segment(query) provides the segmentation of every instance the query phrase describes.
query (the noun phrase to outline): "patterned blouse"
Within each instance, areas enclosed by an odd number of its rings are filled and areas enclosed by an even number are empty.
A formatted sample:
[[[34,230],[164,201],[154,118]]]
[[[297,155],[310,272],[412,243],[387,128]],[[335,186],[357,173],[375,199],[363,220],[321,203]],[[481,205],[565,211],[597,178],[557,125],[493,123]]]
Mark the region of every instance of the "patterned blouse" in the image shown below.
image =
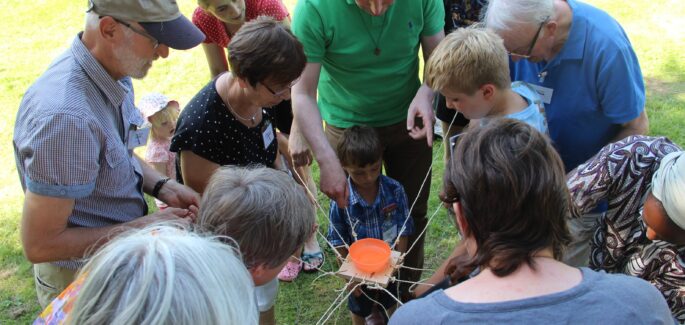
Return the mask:
[[[651,190],[651,180],[663,157],[668,154],[682,149],[664,137],[631,136],[620,141],[607,145],[595,156],[569,173],[567,182],[573,201],[579,209],[579,214],[590,212],[599,201],[607,199],[610,209],[599,218],[591,244],[590,268],[615,273],[623,273],[641,278],[651,283],[662,292],[674,316],[681,322],[685,322],[685,246],[677,246],[660,240],[652,241],[646,238],[646,228],[642,215],[642,207],[647,195]]]

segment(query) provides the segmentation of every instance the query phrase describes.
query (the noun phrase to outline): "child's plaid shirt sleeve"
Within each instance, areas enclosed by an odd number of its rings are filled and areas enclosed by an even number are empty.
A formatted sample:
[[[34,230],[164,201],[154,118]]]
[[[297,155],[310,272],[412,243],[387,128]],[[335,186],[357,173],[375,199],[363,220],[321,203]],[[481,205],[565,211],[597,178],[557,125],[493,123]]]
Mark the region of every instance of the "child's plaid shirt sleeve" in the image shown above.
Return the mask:
[[[339,208],[335,201],[331,200],[329,212],[329,224],[327,236],[328,241],[334,246],[340,246],[347,245],[351,244],[351,239],[349,233],[349,227],[344,216],[345,212],[344,209]]]
[[[414,233],[414,229],[413,218],[409,215],[408,202],[407,196],[402,186],[400,184],[394,191],[395,198],[397,202],[398,207],[396,215],[396,221],[401,229],[406,219],[406,224],[401,232],[399,236],[409,236]]]

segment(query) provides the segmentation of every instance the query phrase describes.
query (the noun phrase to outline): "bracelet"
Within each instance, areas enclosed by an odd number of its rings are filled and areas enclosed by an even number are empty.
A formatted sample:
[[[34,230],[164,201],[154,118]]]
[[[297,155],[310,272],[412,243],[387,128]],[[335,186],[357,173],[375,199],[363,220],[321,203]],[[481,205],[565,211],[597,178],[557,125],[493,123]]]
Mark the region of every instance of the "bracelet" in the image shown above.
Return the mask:
[[[158,181],[157,182],[154,187],[151,194],[153,197],[158,198],[159,193],[164,184],[165,184],[171,179],[167,177],[166,177],[164,178],[163,178]]]

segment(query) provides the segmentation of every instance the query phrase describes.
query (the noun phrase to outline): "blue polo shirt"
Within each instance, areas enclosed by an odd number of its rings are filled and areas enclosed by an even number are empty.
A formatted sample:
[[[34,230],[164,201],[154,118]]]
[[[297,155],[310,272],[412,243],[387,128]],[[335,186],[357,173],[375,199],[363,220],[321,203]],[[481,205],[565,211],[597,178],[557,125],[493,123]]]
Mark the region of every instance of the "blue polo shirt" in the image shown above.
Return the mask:
[[[619,23],[605,12],[582,2],[567,0],[573,12],[572,24],[568,38],[560,52],[549,62],[534,63],[524,60],[510,63],[510,72],[513,81],[525,81],[531,84],[547,88],[547,94],[551,91],[551,100],[538,89],[545,104],[549,133],[565,165],[567,172],[589,159],[616,136],[623,124],[637,118],[645,107],[645,90],[640,66],[627,36]]]

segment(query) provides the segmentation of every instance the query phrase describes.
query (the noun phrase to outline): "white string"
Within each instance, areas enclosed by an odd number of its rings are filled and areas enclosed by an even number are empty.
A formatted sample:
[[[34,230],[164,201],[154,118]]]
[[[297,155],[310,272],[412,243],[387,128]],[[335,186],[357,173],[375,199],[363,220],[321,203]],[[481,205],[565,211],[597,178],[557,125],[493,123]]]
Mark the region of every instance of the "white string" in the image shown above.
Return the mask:
[[[324,313],[317,323],[318,325],[324,317],[334,306],[334,305],[338,303],[338,301],[340,298],[345,292],[344,288],[343,290],[340,290],[340,294],[334,299],[333,304],[331,304]],[[352,284],[352,279],[350,279],[345,285],[346,288],[351,282]],[[337,307],[334,308],[337,309]]]
[[[356,288],[366,282],[363,278],[362,281],[349,291],[347,295],[339,302],[338,301],[345,291],[343,289],[340,293],[324,313],[317,323],[318,324],[322,324],[329,320],[330,318],[345,300]],[[408,215],[399,232],[400,235],[406,229],[407,223],[422,191],[432,170],[435,159],[432,158],[431,163],[428,169],[420,187],[415,197],[409,210]],[[421,238],[426,231],[431,221],[435,216],[441,207],[439,205],[438,207],[428,220],[420,234],[420,235],[415,238]],[[307,191],[314,199],[315,205],[322,214],[323,215],[327,215],[316,198],[306,185],[304,186]],[[326,242],[333,250],[340,259],[344,259],[341,254],[337,252],[334,245],[329,242],[325,235],[324,237],[317,228],[317,233],[323,237]],[[386,289],[374,284],[374,286],[388,293],[401,305],[404,304]],[[449,125],[447,131],[443,134],[447,135],[451,129],[456,118],[456,113]],[[401,257],[402,258],[412,250],[418,241],[417,239]],[[443,140],[438,148],[439,153],[445,144],[450,139],[443,139]],[[303,185],[305,184],[300,174],[294,168],[294,172]],[[399,242],[401,236],[398,236],[390,249],[394,249]],[[321,277],[327,275],[336,274],[332,272],[325,272],[325,273],[316,278],[315,281]],[[392,281],[411,283],[410,281],[400,280],[393,277]],[[352,226],[353,235],[356,241],[357,238],[354,226]],[[333,226],[334,230],[342,240],[342,237],[335,226]],[[346,288],[352,281],[354,278],[349,280],[345,286]],[[416,285],[422,283],[418,282],[414,282],[410,289]],[[346,210],[348,221],[350,221],[349,213],[347,209]],[[380,304],[383,309],[388,316],[387,310]],[[345,247],[349,249],[349,246],[343,241]],[[414,268],[406,267],[404,268],[419,270]]]
[[[426,231],[431,221],[437,214],[440,211],[441,207],[439,204],[435,211],[430,217],[427,222],[426,225],[421,232],[417,238],[420,238]],[[419,241],[420,240],[416,240],[406,252],[402,255],[403,257],[407,255]]]
[[[316,324],[325,324],[335,312],[344,302],[354,291],[358,287],[362,284],[360,283],[356,285],[352,288],[352,289],[348,291],[346,295],[338,302],[336,301],[347,291],[344,289],[342,290],[340,295],[338,296],[334,302],[331,307],[337,304],[332,310],[331,309],[329,314],[327,308],[327,311],[322,316]],[[347,284],[351,283],[351,279],[349,283]],[[328,317],[326,315],[328,313]]]
[[[317,198],[311,191],[307,186],[303,186],[309,195],[314,198],[314,204],[317,208],[320,213],[325,216],[326,214],[322,207],[319,203]],[[332,243],[320,232],[319,227],[317,227],[317,232],[324,240],[330,247],[334,252],[341,260],[345,258],[340,254]],[[345,242],[342,236],[334,225],[333,228],[336,233],[340,238],[346,248],[349,249],[349,245]],[[306,184],[303,179],[301,175],[297,172],[296,168],[293,168],[294,173],[302,184]]]
[[[432,157],[430,166],[427,171],[423,181],[415,197],[410,209],[407,217],[404,222],[402,227],[399,232],[399,234],[402,234],[406,228],[406,226],[415,205],[425,185],[428,178],[431,173],[432,169],[435,159]],[[449,139],[445,139],[445,135],[449,134],[457,115],[455,114],[450,123],[446,132],[443,129],[443,140],[438,148],[438,151],[441,152],[444,145],[446,141],[449,142]],[[391,249],[394,249],[401,239],[399,235],[391,247]],[[421,233],[423,234],[430,223],[427,222],[426,225]],[[417,236],[413,244],[419,241],[420,236]],[[405,255],[410,252],[414,245],[412,245],[410,249],[405,252]],[[435,104],[437,107],[437,98]],[[432,130],[429,131],[432,132]]]
[[[375,300],[368,295],[362,289],[361,292],[365,296],[370,300],[381,307],[383,310],[385,314],[388,319],[390,318],[390,315],[387,309],[379,302]]]
[[[374,283],[374,284],[368,286],[368,288],[372,289],[385,291],[387,293],[396,301],[398,302],[401,307],[404,304],[388,290],[385,288],[379,285]]]
[[[405,268],[410,270],[421,271],[433,271],[433,269],[428,269],[416,268],[410,267],[403,265],[398,266],[401,268]]]

